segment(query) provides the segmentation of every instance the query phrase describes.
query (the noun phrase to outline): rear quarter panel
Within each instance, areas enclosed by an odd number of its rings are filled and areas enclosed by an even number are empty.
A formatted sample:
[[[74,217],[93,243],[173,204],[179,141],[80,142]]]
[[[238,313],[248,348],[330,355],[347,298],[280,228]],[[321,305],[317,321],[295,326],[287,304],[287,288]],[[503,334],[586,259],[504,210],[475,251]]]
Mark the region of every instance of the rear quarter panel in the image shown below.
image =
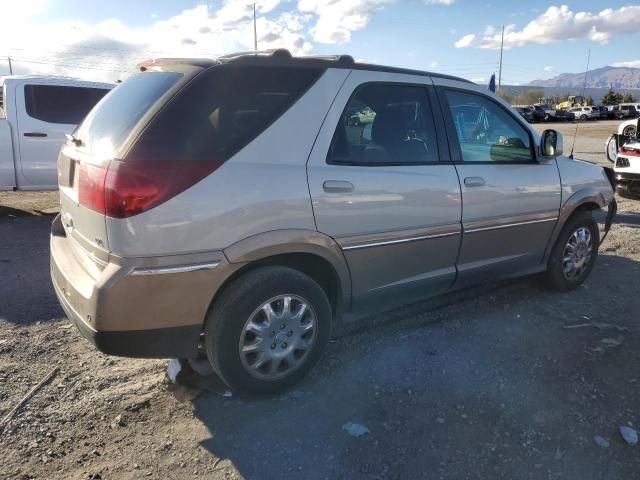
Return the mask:
[[[242,239],[271,230],[290,229],[316,230],[311,205],[306,173],[306,162],[324,118],[349,71],[344,69],[328,69],[316,83],[282,116],[217,170],[187,190],[166,202],[144,213],[125,219],[107,218],[107,231],[110,249],[119,255],[128,256],[166,255],[222,249]]]

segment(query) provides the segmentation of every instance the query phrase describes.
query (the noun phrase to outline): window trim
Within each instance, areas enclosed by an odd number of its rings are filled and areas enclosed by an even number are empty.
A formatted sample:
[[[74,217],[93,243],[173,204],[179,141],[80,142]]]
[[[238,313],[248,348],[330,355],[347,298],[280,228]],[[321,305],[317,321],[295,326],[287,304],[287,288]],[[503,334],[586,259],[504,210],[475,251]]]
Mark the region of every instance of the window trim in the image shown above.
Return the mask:
[[[442,105],[444,121],[451,152],[451,157],[453,165],[525,165],[540,164],[537,152],[537,145],[532,133],[526,124],[522,121],[507,108],[489,95],[473,90],[456,87],[440,86],[436,88],[437,95]],[[532,158],[528,161],[465,161],[462,156],[461,146],[458,138],[449,103],[446,94],[447,90],[456,92],[476,94],[486,99],[496,105],[519,124],[523,127],[529,137]]]
[[[447,144],[446,133],[442,127],[441,123],[436,121],[435,109],[437,108],[441,119],[442,115],[440,104],[433,101],[437,100],[433,85],[421,83],[394,81],[368,81],[358,84],[352,91],[342,109],[339,118],[339,123],[333,127],[333,131],[329,148],[325,157],[325,164],[335,166],[376,167],[440,165],[450,163],[449,149]],[[430,112],[436,138],[437,155],[439,160],[435,161],[421,162],[360,162],[340,160],[336,160],[330,156],[332,149],[335,135],[352,98],[361,90],[372,85],[379,85],[421,88],[424,92],[426,101]]]

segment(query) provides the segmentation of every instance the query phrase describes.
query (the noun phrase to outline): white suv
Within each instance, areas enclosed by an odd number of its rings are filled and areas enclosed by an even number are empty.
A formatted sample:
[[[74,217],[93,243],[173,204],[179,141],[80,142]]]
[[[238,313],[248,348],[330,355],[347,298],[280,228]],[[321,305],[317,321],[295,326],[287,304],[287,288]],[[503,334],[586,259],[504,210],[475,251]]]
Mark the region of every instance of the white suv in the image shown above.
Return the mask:
[[[577,107],[571,108],[567,111],[573,114],[575,119],[582,120],[582,121],[598,119],[600,118],[600,111],[593,107],[588,106],[586,107]]]
[[[103,351],[114,355],[191,358],[205,353],[220,378],[237,391],[259,393],[279,391],[302,377],[320,356],[333,328],[362,316],[447,291],[499,278],[545,272],[548,285],[561,290],[575,288],[588,277],[598,254],[599,229],[590,212],[609,205],[608,229],[615,210],[613,191],[601,167],[562,156],[562,135],[549,129],[540,137],[508,104],[481,86],[445,75],[355,63],[351,57],[293,58],[286,50],[267,53],[231,56],[212,60],[160,59],[140,66],[141,71],[113,90],[88,116],[61,151],[59,161],[61,214],[53,223],[51,238],[51,273],[57,297],[80,331]],[[371,123],[351,121],[355,112],[367,112]]]

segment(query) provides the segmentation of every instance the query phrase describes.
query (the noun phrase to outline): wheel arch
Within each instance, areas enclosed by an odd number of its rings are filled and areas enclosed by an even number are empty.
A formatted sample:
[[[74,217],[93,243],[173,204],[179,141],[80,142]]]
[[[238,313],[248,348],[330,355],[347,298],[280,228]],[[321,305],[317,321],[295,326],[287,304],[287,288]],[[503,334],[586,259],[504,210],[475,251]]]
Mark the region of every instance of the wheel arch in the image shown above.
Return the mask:
[[[558,220],[549,242],[544,256],[543,263],[547,263],[552,250],[560,233],[569,219],[576,213],[582,211],[593,211],[604,207],[607,203],[602,191],[594,188],[586,188],[576,192],[564,203],[560,209]]]
[[[329,298],[334,314],[350,308],[351,300],[351,279],[346,260],[340,247],[332,238],[315,231],[303,230],[278,230],[252,236],[225,248],[224,253],[230,263],[243,265],[227,278],[212,299],[212,305],[220,293],[232,281],[251,270],[264,266],[274,265],[285,266],[301,271],[316,281],[323,289]]]

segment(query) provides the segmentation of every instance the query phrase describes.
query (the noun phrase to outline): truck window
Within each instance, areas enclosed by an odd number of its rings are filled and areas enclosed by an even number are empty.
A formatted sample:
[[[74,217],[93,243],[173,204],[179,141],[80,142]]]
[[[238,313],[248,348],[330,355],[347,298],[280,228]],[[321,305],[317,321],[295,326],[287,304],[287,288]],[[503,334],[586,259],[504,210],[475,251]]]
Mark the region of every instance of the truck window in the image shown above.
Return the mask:
[[[45,85],[25,85],[25,103],[27,113],[30,117],[50,123],[77,125],[109,90],[97,88]]]

